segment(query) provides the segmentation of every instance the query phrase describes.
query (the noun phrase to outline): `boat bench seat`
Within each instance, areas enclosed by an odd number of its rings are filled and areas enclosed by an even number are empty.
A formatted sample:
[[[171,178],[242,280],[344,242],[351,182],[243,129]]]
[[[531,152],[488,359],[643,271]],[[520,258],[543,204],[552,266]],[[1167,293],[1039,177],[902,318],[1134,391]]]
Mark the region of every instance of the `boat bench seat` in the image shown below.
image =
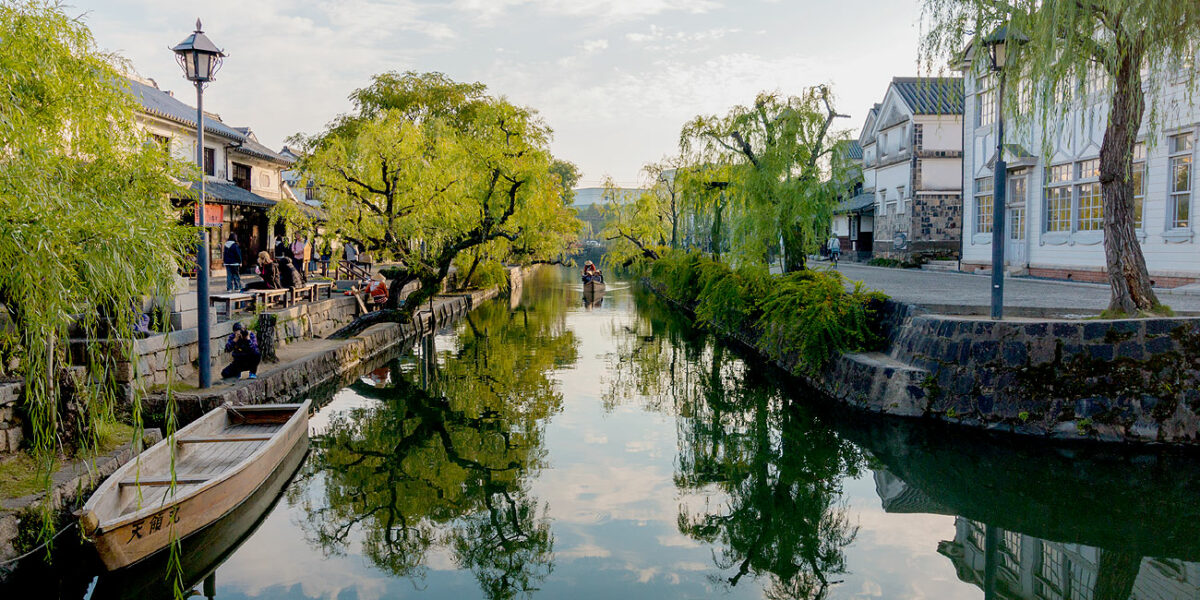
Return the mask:
[[[273,435],[265,434],[215,434],[213,435],[205,435],[184,437],[176,439],[176,443],[182,444],[197,443],[243,442],[252,441],[267,441],[271,439]]]
[[[119,486],[170,486],[173,480],[169,477],[146,477],[138,479],[133,478],[120,481]],[[193,475],[189,474],[177,474],[173,481],[177,485],[183,485],[203,483],[211,479],[213,476],[200,474]]]

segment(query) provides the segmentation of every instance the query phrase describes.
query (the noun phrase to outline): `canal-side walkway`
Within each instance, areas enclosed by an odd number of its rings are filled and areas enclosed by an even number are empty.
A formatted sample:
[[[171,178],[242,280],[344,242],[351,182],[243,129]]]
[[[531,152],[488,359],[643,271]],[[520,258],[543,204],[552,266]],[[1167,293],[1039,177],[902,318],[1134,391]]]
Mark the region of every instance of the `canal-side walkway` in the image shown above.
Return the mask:
[[[869,288],[881,291],[897,301],[929,307],[979,307],[984,314],[990,305],[991,282],[990,276],[953,272],[878,267],[842,262],[837,270],[851,280],[861,281]],[[1108,285],[1017,277],[1005,279],[1004,290],[1004,307],[1065,311],[1078,310],[1092,313],[1106,309],[1111,298]],[[1163,289],[1156,291],[1160,301],[1180,313],[1200,312],[1200,296],[1182,294]],[[829,263],[819,262],[817,268],[826,268]]]

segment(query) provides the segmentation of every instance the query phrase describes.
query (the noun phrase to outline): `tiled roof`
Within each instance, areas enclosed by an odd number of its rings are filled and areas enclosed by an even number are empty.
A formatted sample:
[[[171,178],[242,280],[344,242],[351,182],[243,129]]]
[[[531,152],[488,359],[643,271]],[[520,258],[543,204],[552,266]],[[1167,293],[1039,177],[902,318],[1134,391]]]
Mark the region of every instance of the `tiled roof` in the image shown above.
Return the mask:
[[[861,160],[863,157],[863,152],[862,148],[857,140],[847,140],[842,146],[844,150],[846,157],[853,160]]]
[[[915,114],[962,114],[964,109],[964,92],[963,79],[959,77],[934,78],[930,77],[895,77],[892,83],[900,96]]]
[[[276,201],[260,196],[231,183],[211,181],[205,181],[206,201],[211,201],[215,203],[269,208],[275,205]],[[196,193],[199,189],[199,183],[193,183],[190,188]]]
[[[861,193],[844,201],[834,209],[834,213],[838,214],[855,213],[873,212],[875,203],[873,194],[868,194]]]
[[[284,164],[292,164],[294,160],[280,154],[253,139],[246,137],[241,141],[241,145],[232,148],[233,151]],[[242,129],[249,131],[249,128],[237,128]]]
[[[130,92],[138,101],[146,113],[161,117],[194,128],[196,124],[196,108],[188,105],[169,94],[155,87],[127,78],[126,82]],[[212,118],[205,118],[205,131],[231,139],[241,141],[246,139],[245,135],[217,120]]]

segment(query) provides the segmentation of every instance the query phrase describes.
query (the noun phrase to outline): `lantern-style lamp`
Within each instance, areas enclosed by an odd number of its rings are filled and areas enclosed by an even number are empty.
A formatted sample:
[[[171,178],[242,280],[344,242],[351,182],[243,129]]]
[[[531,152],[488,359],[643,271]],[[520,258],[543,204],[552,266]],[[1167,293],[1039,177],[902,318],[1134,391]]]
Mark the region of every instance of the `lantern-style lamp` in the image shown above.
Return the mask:
[[[198,18],[196,25],[196,30],[172,49],[175,53],[178,61],[185,73],[185,78],[193,82],[204,83],[212,81],[225,55],[203,32],[201,22]]]

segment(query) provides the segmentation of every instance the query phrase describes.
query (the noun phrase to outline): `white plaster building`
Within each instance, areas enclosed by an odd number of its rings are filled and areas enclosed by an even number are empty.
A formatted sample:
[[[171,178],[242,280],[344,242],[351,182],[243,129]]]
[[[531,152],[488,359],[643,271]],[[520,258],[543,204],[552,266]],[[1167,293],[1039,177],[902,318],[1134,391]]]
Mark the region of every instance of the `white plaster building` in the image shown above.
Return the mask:
[[[1016,119],[1006,114],[1005,158],[1008,162],[1005,267],[1010,273],[1106,283],[1102,198],[1098,176],[1098,159],[1109,110],[1104,76],[1094,76],[1081,84],[1081,101],[1044,129],[1028,102],[1019,111],[1025,118]],[[1200,281],[1200,240],[1196,238],[1194,179],[1195,145],[1200,108],[1189,103],[1181,80],[1169,74],[1159,102],[1158,135],[1147,139],[1149,109],[1144,119],[1133,172],[1138,217],[1137,227],[1148,269],[1155,286],[1171,287]],[[967,69],[965,75],[967,124],[961,184],[965,190],[962,265],[964,270],[991,269],[993,166],[996,140],[994,76],[978,77]]]
[[[957,253],[961,246],[961,216],[962,180],[961,173],[963,102],[962,78],[896,77],[889,85],[883,100],[869,111],[859,138],[863,156],[863,192],[874,197],[873,249],[876,257],[907,258],[920,254]]]
[[[284,235],[282,228],[269,233],[266,211],[280,201],[296,201],[281,174],[294,161],[262,145],[250,129],[229,127],[216,114],[205,112],[205,176],[210,263],[213,270],[223,269],[221,248],[230,233],[236,234],[245,256],[252,256],[259,251],[270,249],[274,235]],[[194,162],[196,156],[195,109],[175,97],[172,93],[159,89],[153,80],[129,77],[128,90],[139,103],[138,121],[149,137],[178,159]],[[194,203],[194,198],[183,198],[172,201],[184,214]],[[247,270],[253,261],[244,260],[243,270]],[[191,222],[188,216],[180,217]]]
[[[1002,591],[1000,597],[1027,600],[1085,600],[1114,597],[1111,590],[1099,589],[1104,567],[1102,556],[1107,550],[1080,544],[1049,541],[1017,532],[994,527],[997,544],[995,572],[997,589]],[[1140,600],[1164,600],[1197,597],[1200,593],[1200,564],[1175,559],[1143,557],[1138,560],[1138,568],[1129,598]],[[985,548],[987,525],[960,516],[955,518],[955,539],[938,544],[938,552],[952,560],[959,580],[984,588],[987,584],[988,560]],[[1110,576],[1108,582],[1121,580]]]

